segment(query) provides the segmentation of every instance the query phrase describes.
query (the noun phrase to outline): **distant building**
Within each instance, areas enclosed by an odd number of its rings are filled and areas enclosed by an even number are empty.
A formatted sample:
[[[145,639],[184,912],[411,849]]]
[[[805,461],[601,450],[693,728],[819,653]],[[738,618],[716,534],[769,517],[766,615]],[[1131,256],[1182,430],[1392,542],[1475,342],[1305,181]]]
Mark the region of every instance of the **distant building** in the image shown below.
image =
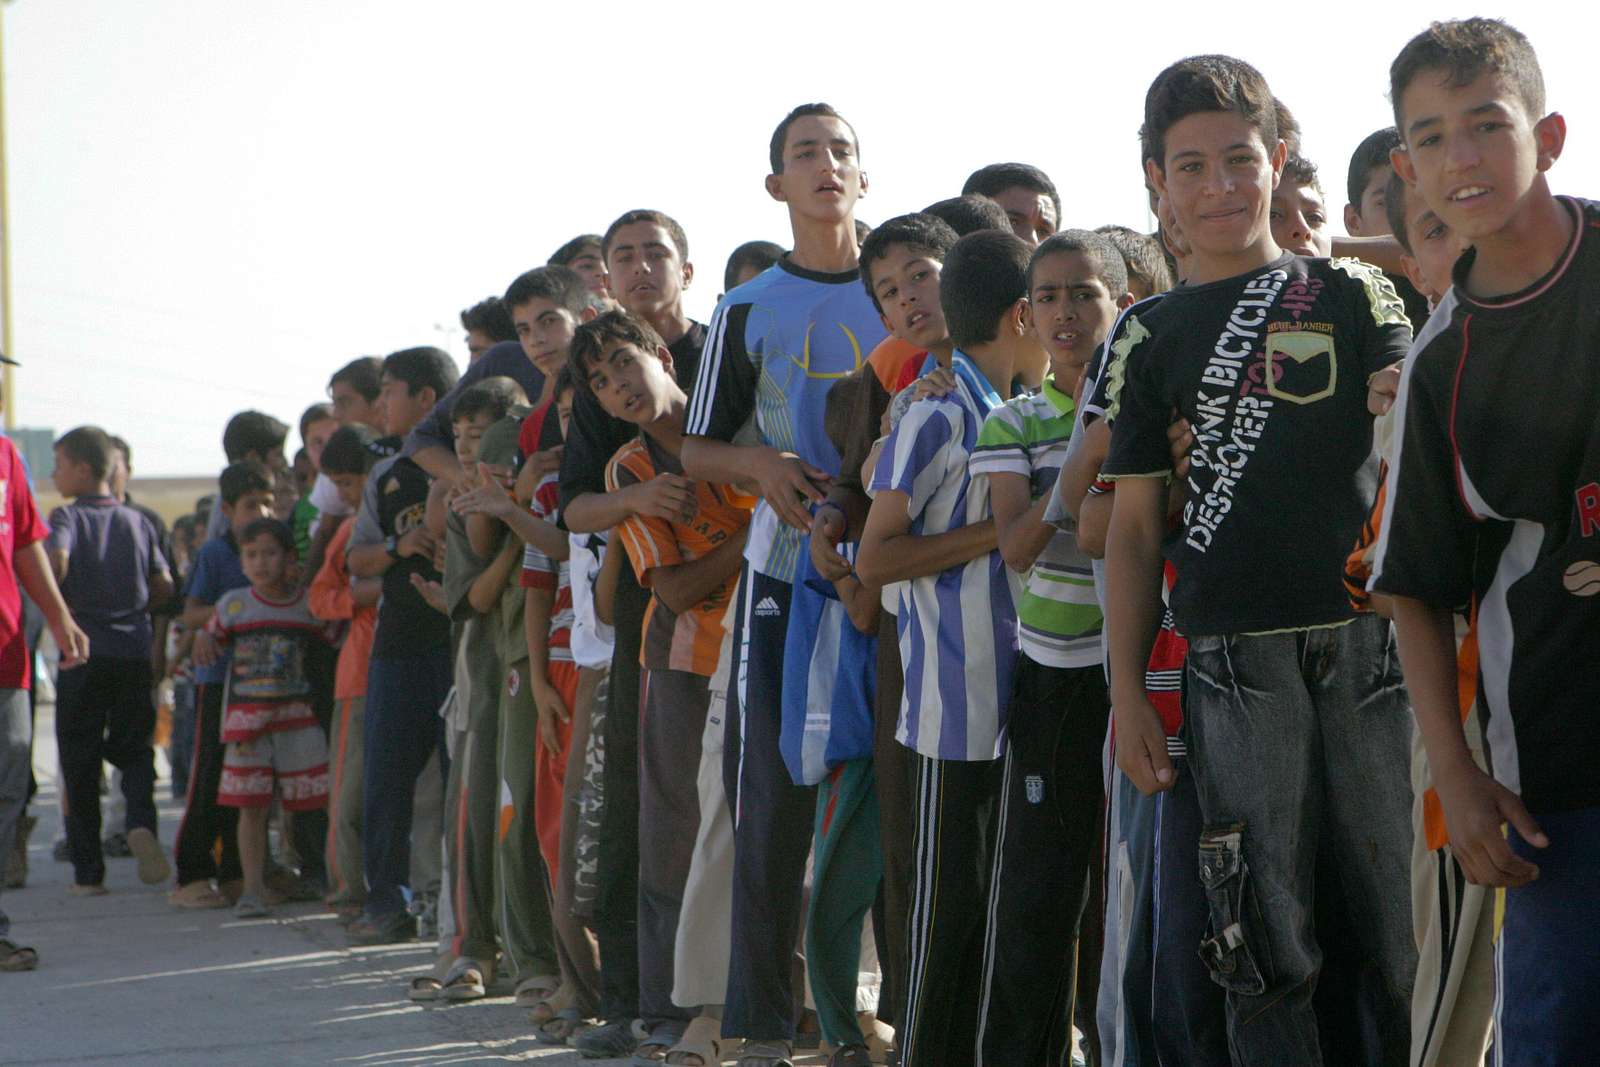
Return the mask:
[[[42,428],[20,428],[6,433],[21,454],[32,479],[32,487],[37,490],[42,483],[47,485],[53,466],[53,444],[57,437],[54,429]]]

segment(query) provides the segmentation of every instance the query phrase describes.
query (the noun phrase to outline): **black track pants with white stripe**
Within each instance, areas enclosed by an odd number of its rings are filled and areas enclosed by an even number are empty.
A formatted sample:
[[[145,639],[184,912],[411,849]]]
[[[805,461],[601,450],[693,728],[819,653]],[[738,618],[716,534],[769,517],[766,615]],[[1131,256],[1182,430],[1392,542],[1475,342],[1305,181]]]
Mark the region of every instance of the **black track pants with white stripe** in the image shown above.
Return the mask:
[[[907,993],[899,1039],[903,1067],[972,1067],[976,1045],[986,907],[1003,761],[972,762],[931,759],[916,754],[917,804],[913,882],[908,938]]]
[[[1019,664],[1008,728],[1008,741],[989,901],[983,970],[985,985],[980,1005],[981,1066],[1064,1065],[1069,1063],[1077,972],[1079,928],[1088,894],[1091,865],[1100,861],[1101,847],[1096,834],[1102,800],[1101,753],[1110,709],[1101,666],[1062,668],[1041,665],[1024,654]]]

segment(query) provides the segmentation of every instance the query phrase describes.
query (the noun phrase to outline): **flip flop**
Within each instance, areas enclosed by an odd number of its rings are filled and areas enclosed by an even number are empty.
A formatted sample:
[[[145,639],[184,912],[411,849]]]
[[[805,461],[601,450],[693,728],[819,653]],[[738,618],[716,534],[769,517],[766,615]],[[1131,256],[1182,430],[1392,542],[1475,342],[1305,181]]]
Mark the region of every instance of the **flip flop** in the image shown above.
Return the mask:
[[[445,977],[442,989],[443,999],[453,1002],[469,1001],[483,998],[486,994],[483,970],[475,960],[461,960],[454,963]]]
[[[21,972],[34,970],[38,964],[38,954],[33,948],[17,945],[8,939],[0,938],[0,972]]]
[[[868,1047],[864,1045],[852,1044],[839,1047],[832,1053],[827,1062],[827,1067],[873,1067],[873,1061]]]
[[[721,1067],[723,1052],[722,1042],[715,1038],[692,1039],[687,1036],[668,1051],[663,1062],[670,1067]]]
[[[413,978],[410,982],[408,989],[408,999],[414,1002],[434,1002],[442,999],[443,983],[431,975],[424,975]]]

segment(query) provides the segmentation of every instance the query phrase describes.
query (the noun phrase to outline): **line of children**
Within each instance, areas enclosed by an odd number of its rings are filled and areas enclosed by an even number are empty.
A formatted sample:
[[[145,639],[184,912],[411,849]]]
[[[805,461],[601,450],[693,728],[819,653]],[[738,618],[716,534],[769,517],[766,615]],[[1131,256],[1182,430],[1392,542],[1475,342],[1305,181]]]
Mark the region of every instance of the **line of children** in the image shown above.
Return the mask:
[[[1079,1043],[1094,1063],[1477,1062],[1491,1023],[1486,945],[1503,913],[1493,965],[1496,1054],[1519,1064],[1582,1059],[1581,995],[1592,987],[1592,789],[1577,779],[1588,723],[1600,507],[1589,367],[1592,205],[1551,196],[1545,178],[1565,139],[1527,41],[1501,22],[1438,23],[1409,43],[1390,71],[1397,125],[1362,142],[1349,167],[1343,244],[1288,110],[1247,62],[1195,56],[1163,70],[1146,97],[1141,156],[1161,234],[1069,228],[1050,178],[1022,163],[981,167],[963,192],[860,240],[853,210],[868,188],[855,129],[827,104],[796,107],[772,134],[766,191],[789,212],[793,251],[739,250],[708,329],[683,313],[694,272],[682,227],[660,211],[632,210],[515,281],[502,302],[520,349],[483,352],[463,389],[437,350],[406,350],[383,362],[382,420],[416,456],[371,468],[361,518],[329,532],[339,558],[318,575],[318,610],[355,621],[382,574],[363,769],[347,758],[358,688],[340,673],[335,781],[363,780],[365,867],[349,864],[354,823],[337,807],[329,836],[340,906],[365,905],[356,941],[407,936],[405,863],[415,779],[450,715],[449,913],[438,971],[412,994],[481,997],[504,961],[542,1039],[640,1063],[714,1063],[741,1039],[740,1067],[787,1067],[806,1036],[805,989],[835,1066],[873,1062],[891,1034],[902,1064],[1066,1062]],[[267,796],[274,775],[289,809],[325,796],[299,675],[235,653],[230,679],[277,687],[255,704],[204,684],[193,792],[220,778],[224,806]],[[202,548],[185,621],[238,643],[314,633],[290,608],[277,527],[250,523],[272,505],[273,470],[251,461],[223,475],[227,533]],[[184,894],[209,903],[242,873],[245,913],[266,900],[265,809],[250,808],[228,853],[227,816],[193,798],[178,858]],[[365,442],[347,427],[310,458],[347,498],[366,471]],[[728,933],[720,1002],[680,933],[709,923]],[[1414,345],[1408,307],[1380,266],[1402,271],[1435,309]],[[1529,438],[1554,443],[1537,484],[1508,458]],[[511,359],[535,411],[509,419]],[[240,423],[281,458],[281,434],[259,419]],[[1371,576],[1343,580],[1352,548]],[[1507,887],[1496,906],[1467,882]],[[1459,650],[1452,612],[1473,620]]]

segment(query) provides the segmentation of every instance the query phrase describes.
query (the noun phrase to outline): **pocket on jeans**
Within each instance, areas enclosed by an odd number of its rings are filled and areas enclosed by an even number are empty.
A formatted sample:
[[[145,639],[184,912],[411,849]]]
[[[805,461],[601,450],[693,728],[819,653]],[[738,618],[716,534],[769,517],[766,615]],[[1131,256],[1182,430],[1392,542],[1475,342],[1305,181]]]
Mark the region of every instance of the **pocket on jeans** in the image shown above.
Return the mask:
[[[1199,842],[1199,874],[1208,900],[1210,919],[1199,952],[1214,981],[1232,993],[1255,996],[1265,993],[1269,978],[1265,927],[1242,850],[1244,825],[1236,823],[1204,829]]]

